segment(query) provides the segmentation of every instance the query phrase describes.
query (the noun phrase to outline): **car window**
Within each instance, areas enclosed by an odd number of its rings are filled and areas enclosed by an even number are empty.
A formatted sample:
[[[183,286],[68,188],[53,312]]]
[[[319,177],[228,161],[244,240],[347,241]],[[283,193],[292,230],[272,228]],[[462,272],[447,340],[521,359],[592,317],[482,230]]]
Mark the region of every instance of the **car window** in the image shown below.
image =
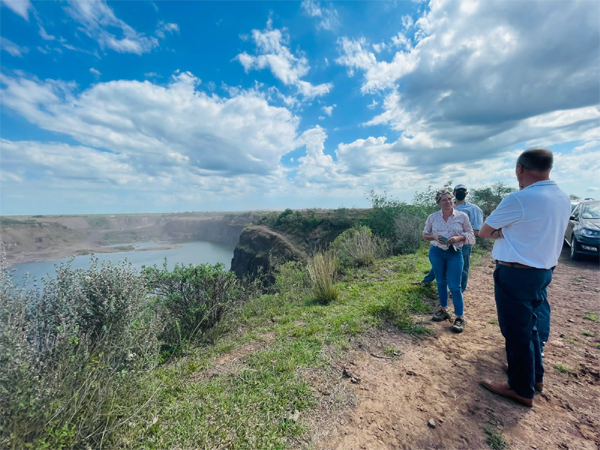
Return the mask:
[[[582,218],[587,219],[596,219],[600,218],[600,203],[593,203],[585,206],[585,208],[583,211]]]
[[[577,220],[579,219],[579,215],[581,208],[581,204],[578,204],[572,212],[572,216],[573,216],[575,220]]]

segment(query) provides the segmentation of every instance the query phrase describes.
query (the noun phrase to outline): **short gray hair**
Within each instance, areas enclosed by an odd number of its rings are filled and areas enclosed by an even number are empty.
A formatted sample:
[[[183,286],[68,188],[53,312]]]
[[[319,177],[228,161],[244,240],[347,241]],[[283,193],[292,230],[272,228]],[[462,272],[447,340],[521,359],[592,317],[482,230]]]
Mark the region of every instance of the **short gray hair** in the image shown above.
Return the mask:
[[[449,191],[445,189],[440,189],[442,190],[438,190],[435,195],[435,200],[438,205],[440,201],[444,195],[448,194],[452,199],[452,193]]]

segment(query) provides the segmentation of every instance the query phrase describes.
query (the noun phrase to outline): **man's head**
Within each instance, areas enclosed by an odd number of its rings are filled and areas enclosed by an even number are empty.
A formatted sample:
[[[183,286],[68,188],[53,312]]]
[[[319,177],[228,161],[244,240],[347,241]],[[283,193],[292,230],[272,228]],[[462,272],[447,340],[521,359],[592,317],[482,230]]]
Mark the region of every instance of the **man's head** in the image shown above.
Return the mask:
[[[553,155],[550,150],[543,148],[533,148],[525,151],[518,157],[515,170],[516,176],[519,183],[519,187],[522,189],[538,181],[548,180],[550,172],[553,166]]]
[[[454,194],[455,198],[459,201],[463,201],[466,197],[468,193],[467,187],[463,184],[458,184],[454,189]]]

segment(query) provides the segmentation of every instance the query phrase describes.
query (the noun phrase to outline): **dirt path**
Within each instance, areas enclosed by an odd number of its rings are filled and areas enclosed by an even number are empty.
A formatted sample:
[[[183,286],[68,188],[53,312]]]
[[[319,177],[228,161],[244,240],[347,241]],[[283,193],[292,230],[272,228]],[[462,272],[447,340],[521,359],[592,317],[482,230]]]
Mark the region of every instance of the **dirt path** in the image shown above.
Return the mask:
[[[600,449],[600,323],[585,318],[586,313],[593,312],[600,315],[600,272],[595,261],[571,262],[562,255],[549,291],[549,300],[553,308],[551,336],[545,351],[545,387],[543,393],[536,395],[533,408],[529,409],[494,395],[479,386],[480,379],[505,380],[501,367],[505,362],[504,343],[497,324],[492,281],[493,264],[490,257],[472,271],[468,289],[465,294],[467,327],[462,336],[450,333],[448,322],[432,325],[436,335],[424,339],[383,331],[365,338],[350,354],[346,366],[361,379],[359,384],[344,380],[357,396],[359,405],[330,420],[332,425],[323,427],[312,447],[325,450],[342,449],[475,449],[502,448],[501,439],[512,449]],[[402,356],[394,360],[373,357],[373,348],[391,346],[402,349]],[[561,373],[555,366],[567,368],[570,373]],[[496,439],[496,445],[492,446],[485,440]],[[435,423],[435,429],[428,424],[431,418]]]

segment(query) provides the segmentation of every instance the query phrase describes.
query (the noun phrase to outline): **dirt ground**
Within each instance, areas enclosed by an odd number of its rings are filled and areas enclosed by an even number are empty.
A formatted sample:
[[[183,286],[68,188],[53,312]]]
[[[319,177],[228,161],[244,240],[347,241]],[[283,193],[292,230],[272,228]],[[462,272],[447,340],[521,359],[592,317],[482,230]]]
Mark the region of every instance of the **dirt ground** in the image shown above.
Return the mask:
[[[483,379],[505,381],[502,367],[505,362],[504,342],[499,329],[493,294],[493,266],[491,258],[484,259],[480,265],[472,270],[465,298],[467,325],[464,334],[456,335],[449,331],[450,322],[430,324],[435,334],[428,337],[415,337],[388,330],[363,338],[350,353],[347,361],[341,362],[355,379],[344,377],[340,382],[353,391],[356,399],[353,406],[321,423],[311,446],[320,450],[437,449],[559,449],[600,450],[600,323],[584,317],[589,311],[600,315],[600,273],[597,261],[574,262],[569,260],[565,248],[549,291],[549,300],[552,306],[551,335],[545,350],[545,386],[542,394],[536,394],[533,408],[527,408],[488,392],[478,384]],[[386,347],[394,347],[403,351],[399,357],[384,359],[382,350]],[[429,317],[421,317],[422,322],[429,322]]]

